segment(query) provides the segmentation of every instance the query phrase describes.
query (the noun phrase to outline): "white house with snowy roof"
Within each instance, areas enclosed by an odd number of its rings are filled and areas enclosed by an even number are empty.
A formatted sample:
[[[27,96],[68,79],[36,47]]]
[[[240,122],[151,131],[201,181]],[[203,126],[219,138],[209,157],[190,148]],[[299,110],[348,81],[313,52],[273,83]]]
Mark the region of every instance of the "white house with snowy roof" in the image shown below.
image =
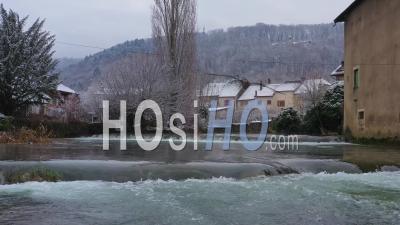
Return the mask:
[[[56,93],[48,95],[48,100],[44,101],[42,105],[33,105],[29,107],[28,112],[28,116],[33,117],[37,117],[41,119],[45,119],[66,122],[75,121],[79,119],[78,116],[79,106],[80,100],[79,95],[77,92],[63,84],[59,84],[56,89]]]
[[[242,110],[247,106],[248,102],[255,100],[257,100],[264,103],[265,105],[270,106],[272,105],[272,102],[275,91],[272,89],[268,87],[266,87],[260,84],[260,85],[254,84],[256,85],[250,85],[239,98],[238,101],[238,110]]]
[[[217,118],[221,119],[226,117],[227,110],[230,102],[233,102],[234,107],[236,112],[237,103],[238,99],[242,94],[244,90],[241,83],[236,81],[229,81],[222,83],[210,83],[205,86],[201,91],[198,91],[198,98],[201,105],[206,107],[210,110],[217,111]],[[217,104],[217,108],[210,108],[211,100],[216,100],[218,105]]]
[[[228,105],[229,100],[233,100],[236,106],[236,101],[243,91],[242,85],[238,82],[232,81],[227,81],[229,82],[221,83],[210,83],[205,86],[200,92],[200,96],[198,96],[203,105],[209,105],[212,99],[213,100],[217,100],[218,102],[218,106],[220,107],[224,107]]]

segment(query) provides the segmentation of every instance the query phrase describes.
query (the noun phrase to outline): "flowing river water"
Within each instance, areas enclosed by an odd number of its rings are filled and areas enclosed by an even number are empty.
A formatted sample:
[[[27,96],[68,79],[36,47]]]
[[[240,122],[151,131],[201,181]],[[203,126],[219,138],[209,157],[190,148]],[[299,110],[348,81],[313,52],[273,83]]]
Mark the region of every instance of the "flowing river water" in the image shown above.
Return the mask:
[[[240,225],[279,224],[397,224],[400,219],[400,149],[395,148],[352,145],[328,142],[327,143],[307,142],[299,143],[299,150],[289,149],[274,152],[264,148],[256,152],[245,152],[240,144],[233,142],[230,151],[221,151],[216,143],[214,151],[204,152],[201,144],[198,151],[194,151],[190,145],[181,152],[169,152],[166,143],[162,143],[159,149],[153,152],[140,151],[133,140],[128,143],[128,151],[117,151],[118,142],[113,140],[111,150],[107,152],[101,151],[101,139],[83,139],[57,140],[51,145],[0,145],[0,176],[22,168],[42,166],[58,171],[63,175],[63,181],[57,183],[39,182],[0,185],[0,224],[133,224],[137,225],[158,224],[184,225],[197,224],[236,224]]]

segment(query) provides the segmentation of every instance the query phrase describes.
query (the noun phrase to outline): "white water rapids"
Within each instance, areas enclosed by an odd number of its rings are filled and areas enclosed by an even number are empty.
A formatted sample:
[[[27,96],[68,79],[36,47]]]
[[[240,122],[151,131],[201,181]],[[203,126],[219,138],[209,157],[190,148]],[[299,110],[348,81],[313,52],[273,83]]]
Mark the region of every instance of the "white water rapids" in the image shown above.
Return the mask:
[[[85,181],[50,183],[30,183],[0,186],[0,224],[122,224],[149,225],[155,224],[188,225],[195,224],[218,225],[236,224],[240,225],[285,224],[397,224],[400,219],[400,172],[380,172],[378,173],[354,174],[339,173],[335,174],[307,174],[252,178],[239,180],[223,178],[217,178],[205,180],[164,181],[160,180],[122,183],[95,181]]]

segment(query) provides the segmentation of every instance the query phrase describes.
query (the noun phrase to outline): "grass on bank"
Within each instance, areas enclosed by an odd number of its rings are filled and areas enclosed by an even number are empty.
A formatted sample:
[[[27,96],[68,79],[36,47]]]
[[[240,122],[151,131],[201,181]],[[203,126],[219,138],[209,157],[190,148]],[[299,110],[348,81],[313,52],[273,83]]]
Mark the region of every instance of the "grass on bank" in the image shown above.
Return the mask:
[[[29,182],[35,181],[36,182],[57,182],[61,180],[62,179],[62,175],[56,171],[43,167],[34,167],[36,168],[22,169],[16,171],[10,172],[9,172],[4,176],[5,180],[5,183],[9,184],[13,184]]]
[[[25,127],[12,129],[13,130],[0,132],[0,143],[3,144],[49,144],[51,141],[52,136],[53,138],[52,132],[50,131],[45,127],[42,125],[35,129],[30,129]]]

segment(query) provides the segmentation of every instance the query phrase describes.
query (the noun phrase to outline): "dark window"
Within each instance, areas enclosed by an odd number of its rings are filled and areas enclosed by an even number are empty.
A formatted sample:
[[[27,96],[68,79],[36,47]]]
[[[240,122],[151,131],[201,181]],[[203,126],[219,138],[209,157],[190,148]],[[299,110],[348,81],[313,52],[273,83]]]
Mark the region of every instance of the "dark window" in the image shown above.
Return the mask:
[[[267,105],[271,105],[272,103],[272,101],[271,100],[267,100]]]
[[[285,101],[278,101],[278,104],[277,102],[278,107],[285,107]]]
[[[230,101],[228,100],[224,100],[224,106],[229,106]]]
[[[360,73],[359,68],[355,68],[354,71],[353,77],[354,81],[353,80],[354,84],[353,88],[356,89],[360,87]]]
[[[363,111],[359,111],[358,114],[358,119],[360,120],[364,120],[365,116],[365,112]]]

